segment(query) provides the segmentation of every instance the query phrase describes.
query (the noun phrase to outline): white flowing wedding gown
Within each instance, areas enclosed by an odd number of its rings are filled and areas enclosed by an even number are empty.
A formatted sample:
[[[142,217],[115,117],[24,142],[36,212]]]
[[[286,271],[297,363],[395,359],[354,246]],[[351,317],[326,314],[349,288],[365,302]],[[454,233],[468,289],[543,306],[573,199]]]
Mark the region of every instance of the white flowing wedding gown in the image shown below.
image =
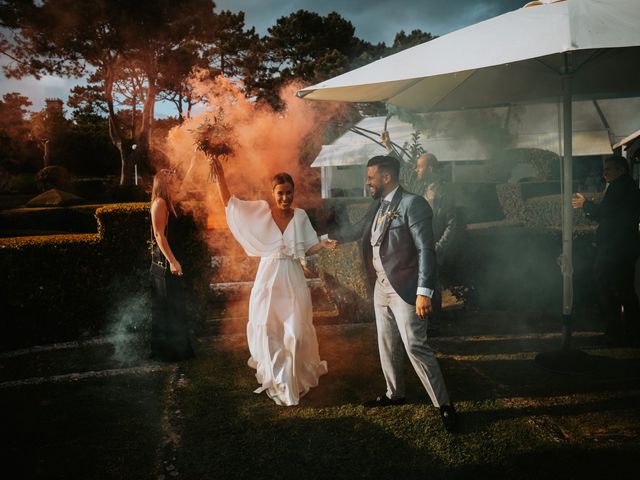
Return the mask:
[[[305,211],[296,208],[292,219],[282,234],[272,217],[270,207],[266,201],[244,201],[231,196],[226,209],[227,223],[232,233],[248,255],[261,257],[250,298],[247,336],[250,355],[248,365],[256,370],[256,377],[261,386],[254,393],[265,391],[276,404],[286,406],[297,405],[301,397],[318,384],[319,377],[327,372],[327,363],[320,360],[316,334],[312,321],[312,309],[311,298],[301,263],[307,250],[319,241]]]

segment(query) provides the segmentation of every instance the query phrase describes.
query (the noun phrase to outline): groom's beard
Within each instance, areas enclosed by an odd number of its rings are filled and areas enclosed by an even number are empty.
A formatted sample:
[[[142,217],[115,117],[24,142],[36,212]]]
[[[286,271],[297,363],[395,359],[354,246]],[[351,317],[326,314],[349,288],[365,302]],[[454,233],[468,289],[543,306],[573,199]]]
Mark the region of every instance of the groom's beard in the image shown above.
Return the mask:
[[[382,184],[374,187],[372,188],[370,185],[370,189],[371,197],[376,200],[382,198],[383,188]]]

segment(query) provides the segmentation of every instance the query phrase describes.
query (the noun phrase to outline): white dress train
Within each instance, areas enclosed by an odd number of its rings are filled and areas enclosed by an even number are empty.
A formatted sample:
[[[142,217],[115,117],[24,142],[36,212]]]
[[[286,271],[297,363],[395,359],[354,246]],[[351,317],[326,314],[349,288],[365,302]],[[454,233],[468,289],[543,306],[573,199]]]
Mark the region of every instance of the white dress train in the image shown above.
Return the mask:
[[[269,205],[264,201],[244,201],[231,196],[226,209],[227,222],[231,231],[248,255],[261,257],[250,298],[247,338],[250,354],[248,365],[256,369],[256,377],[261,386],[255,392],[265,391],[276,404],[286,406],[297,405],[301,397],[318,384],[319,377],[327,372],[327,363],[320,360],[316,334],[312,321],[312,309],[311,298],[302,267],[306,251],[319,241],[305,211],[295,208],[293,218],[282,233],[273,219]]]

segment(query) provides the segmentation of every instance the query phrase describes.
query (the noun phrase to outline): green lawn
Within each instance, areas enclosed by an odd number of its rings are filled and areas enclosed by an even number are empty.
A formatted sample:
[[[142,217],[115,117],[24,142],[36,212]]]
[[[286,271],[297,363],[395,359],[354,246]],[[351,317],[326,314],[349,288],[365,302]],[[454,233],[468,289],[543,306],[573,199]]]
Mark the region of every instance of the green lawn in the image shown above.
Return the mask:
[[[163,392],[167,377],[165,372],[151,374],[82,380],[62,383],[25,386],[0,390],[1,423],[7,459],[2,470],[19,472],[14,476],[3,478],[38,479],[138,479],[153,478],[158,460],[158,447],[163,439],[160,419],[164,406]]]
[[[410,368],[407,372],[409,404],[401,407],[365,410],[359,403],[383,391],[383,381],[378,368],[373,331],[354,329],[320,337],[322,356],[329,361],[330,373],[321,379],[321,385],[304,398],[297,408],[276,407],[266,396],[250,393],[256,386],[252,372],[245,364],[247,354],[242,340],[218,342],[204,355],[186,366],[186,376],[194,380],[186,385],[180,398],[184,414],[179,469],[184,478],[403,478],[596,478],[634,467],[640,449],[638,407],[640,400],[640,388],[634,388],[627,377],[615,379],[599,371],[600,380],[559,376],[536,369],[531,360],[519,359],[490,362],[443,359],[442,364],[452,392],[457,401],[462,421],[462,432],[452,436],[443,430],[437,410],[427,403],[422,390]],[[638,367],[640,355],[637,351],[626,361]]]
[[[15,466],[20,473],[14,478],[115,479],[213,479],[364,478],[369,479],[508,478],[577,479],[615,478],[636,469],[640,446],[640,348],[601,349],[588,345],[590,338],[579,339],[594,357],[595,369],[587,375],[558,375],[539,369],[533,360],[535,352],[553,348],[558,339],[444,338],[436,341],[447,383],[461,415],[461,433],[452,436],[444,431],[437,410],[430,405],[411,368],[407,366],[407,406],[365,410],[360,404],[385,390],[378,363],[374,329],[368,325],[318,327],[321,355],[329,364],[329,372],[297,407],[278,407],[264,395],[251,393],[257,386],[252,370],[246,366],[247,350],[243,335],[229,335],[200,340],[197,358],[178,366],[149,364],[142,360],[126,367],[154,367],[95,377],[88,371],[119,368],[110,356],[114,351],[100,347],[92,355],[78,355],[78,351],[39,353],[37,361],[31,356],[1,360],[0,409],[8,461],[2,465],[6,471]],[[30,385],[7,384],[28,376],[31,368],[35,377],[85,371],[87,378],[61,379]]]

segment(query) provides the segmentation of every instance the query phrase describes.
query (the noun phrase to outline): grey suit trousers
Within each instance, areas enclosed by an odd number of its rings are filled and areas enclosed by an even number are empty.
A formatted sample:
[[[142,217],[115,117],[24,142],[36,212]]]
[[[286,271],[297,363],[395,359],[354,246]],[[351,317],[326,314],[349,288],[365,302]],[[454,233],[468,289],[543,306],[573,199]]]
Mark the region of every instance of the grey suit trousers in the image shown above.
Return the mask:
[[[427,319],[421,319],[416,315],[415,306],[407,303],[398,295],[389,282],[384,273],[376,268],[377,276],[374,292],[374,303],[380,360],[387,387],[386,396],[391,399],[405,397],[404,366],[404,351],[406,351],[412,365],[435,407],[439,407],[449,402],[449,397],[440,367],[434,351],[427,343]],[[374,252],[374,266],[376,266],[376,256]]]

